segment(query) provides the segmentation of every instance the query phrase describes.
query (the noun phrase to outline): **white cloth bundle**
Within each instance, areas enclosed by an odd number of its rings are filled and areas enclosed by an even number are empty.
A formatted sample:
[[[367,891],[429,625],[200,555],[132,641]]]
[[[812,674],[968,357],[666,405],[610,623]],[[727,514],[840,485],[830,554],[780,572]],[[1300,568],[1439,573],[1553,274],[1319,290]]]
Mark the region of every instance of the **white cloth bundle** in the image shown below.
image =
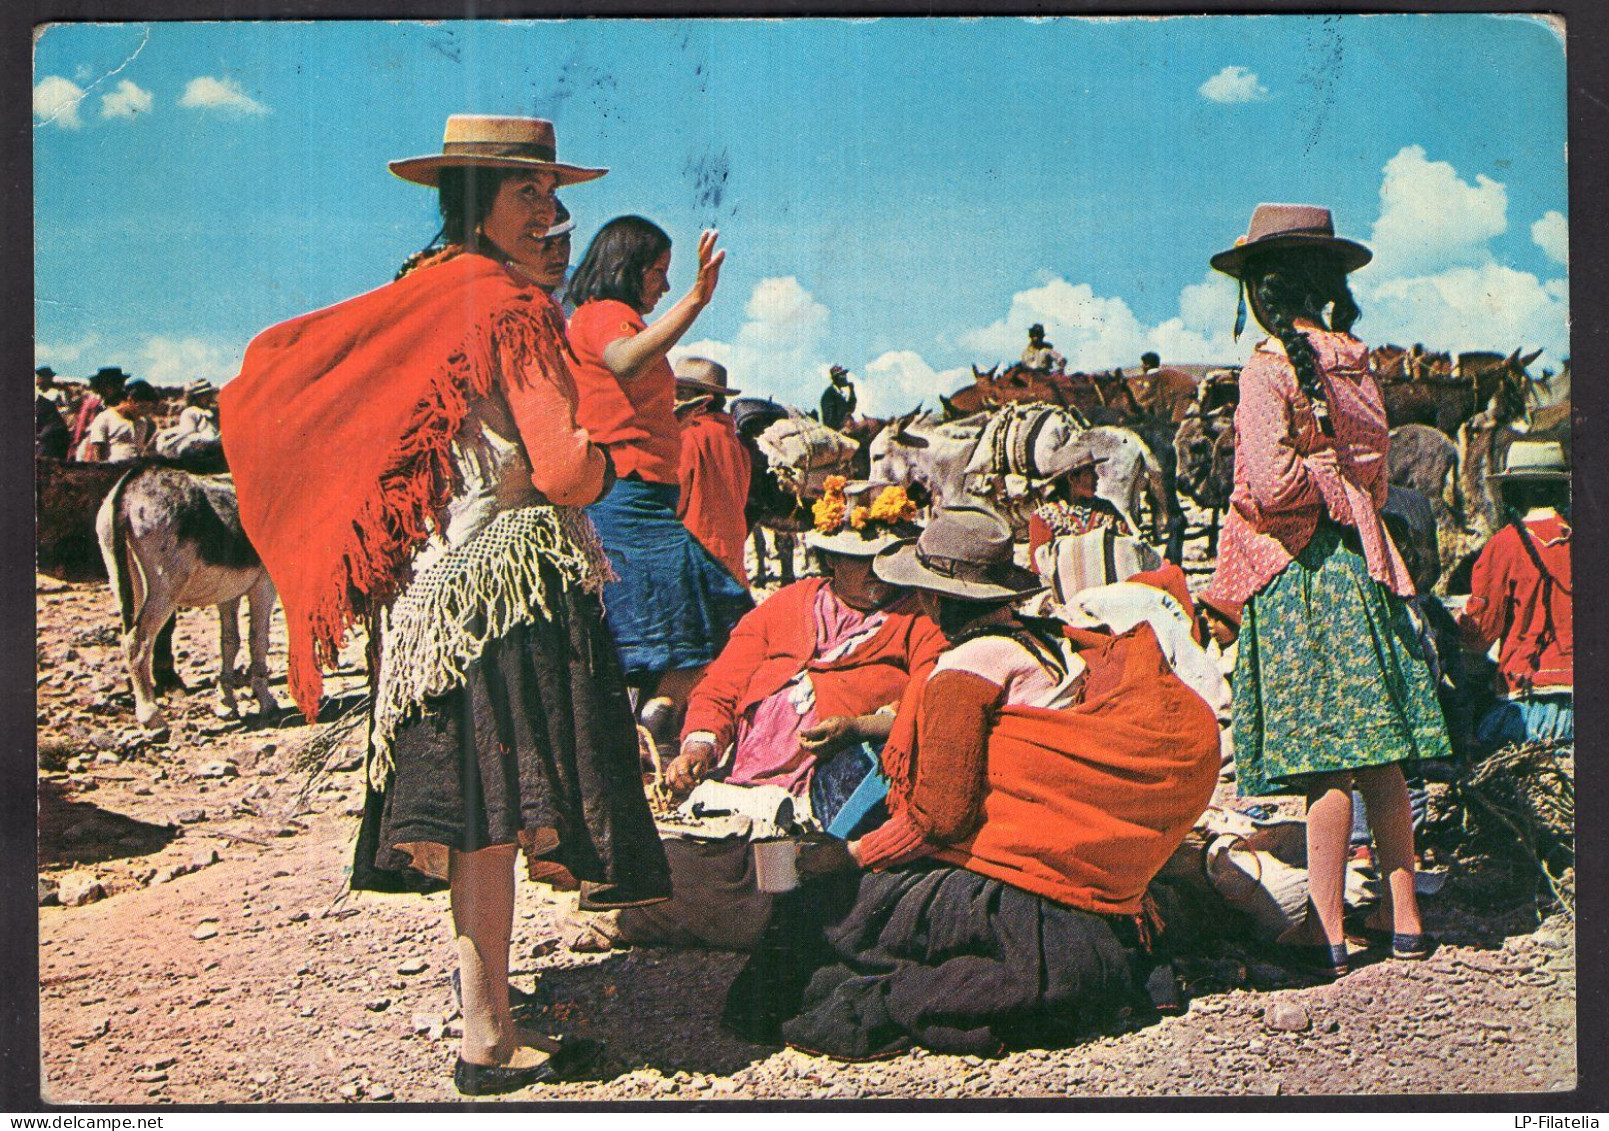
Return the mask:
[[[756,438],[756,445],[766,458],[770,472],[782,488],[803,499],[819,499],[824,491],[825,480],[833,474],[849,476],[850,462],[858,449],[854,441],[812,418],[791,410],[789,415],[772,423]]]

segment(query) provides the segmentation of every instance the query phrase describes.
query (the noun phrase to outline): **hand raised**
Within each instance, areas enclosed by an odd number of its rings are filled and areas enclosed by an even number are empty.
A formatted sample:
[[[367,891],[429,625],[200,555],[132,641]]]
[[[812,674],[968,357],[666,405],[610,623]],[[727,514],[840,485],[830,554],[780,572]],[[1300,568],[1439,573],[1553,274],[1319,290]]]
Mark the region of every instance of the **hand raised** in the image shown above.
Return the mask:
[[[698,275],[690,295],[701,307],[710,301],[717,287],[721,267],[724,261],[725,250],[715,251],[715,245],[719,237],[718,231],[711,229],[701,233],[698,248]]]

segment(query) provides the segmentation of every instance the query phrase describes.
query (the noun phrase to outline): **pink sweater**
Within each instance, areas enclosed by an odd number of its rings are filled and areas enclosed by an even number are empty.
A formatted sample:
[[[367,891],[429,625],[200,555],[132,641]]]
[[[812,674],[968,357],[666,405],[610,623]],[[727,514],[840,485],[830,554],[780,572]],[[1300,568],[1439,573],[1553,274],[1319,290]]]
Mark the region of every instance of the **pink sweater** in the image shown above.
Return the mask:
[[[1299,389],[1295,372],[1278,340],[1264,341],[1240,374],[1240,401],[1235,416],[1235,482],[1222,532],[1219,564],[1205,595],[1223,603],[1240,606],[1288,566],[1312,538],[1321,517],[1356,529],[1371,576],[1403,598],[1415,593],[1407,570],[1378,513],[1387,496],[1388,425],[1382,395],[1368,368],[1368,348],[1354,337],[1314,329],[1307,334],[1317,354],[1335,433],[1333,441],[1320,431],[1309,400]],[[1310,456],[1318,449],[1333,444],[1339,458],[1340,476],[1316,465]]]

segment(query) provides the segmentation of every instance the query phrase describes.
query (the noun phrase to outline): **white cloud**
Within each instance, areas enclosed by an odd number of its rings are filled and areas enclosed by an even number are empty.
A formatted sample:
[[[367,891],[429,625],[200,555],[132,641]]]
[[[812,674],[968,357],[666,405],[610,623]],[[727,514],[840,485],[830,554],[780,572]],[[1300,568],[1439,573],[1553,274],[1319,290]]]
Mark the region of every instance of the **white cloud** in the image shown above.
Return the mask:
[[[247,95],[236,81],[226,78],[221,79],[210,76],[201,76],[189,81],[180,100],[180,106],[206,110],[218,110],[240,115],[260,115],[269,113],[269,108]]]
[[[176,339],[160,336],[146,338],[142,348],[136,374],[154,385],[179,385],[204,379],[220,384],[238,374],[242,355],[241,347],[192,338]]]
[[[44,78],[33,89],[33,112],[35,119],[44,124],[53,123],[64,129],[79,129],[83,125],[79,113],[79,105],[85,96],[85,90],[72,81],[60,76],[51,75]]]
[[[886,352],[865,365],[857,384],[860,411],[871,416],[889,416],[910,410],[918,404],[937,410],[939,395],[951,393],[972,380],[972,371],[966,367],[937,371],[917,352],[910,350],[894,350]]]
[[[1373,228],[1371,245],[1376,255],[1369,274],[1381,277],[1430,274],[1453,266],[1477,266],[1491,258],[1488,241],[1507,230],[1505,185],[1478,173],[1473,184],[1463,181],[1449,162],[1428,160],[1423,146],[1407,146],[1385,164],[1380,192],[1381,213]]]
[[[1261,83],[1257,74],[1242,66],[1232,65],[1226,67],[1203,83],[1198,89],[1198,93],[1209,100],[1224,104],[1235,104],[1266,100],[1269,91]]]
[[[793,276],[763,278],[756,286],[744,308],[745,320],[731,343],[708,339],[687,343],[672,351],[673,360],[689,356],[707,357],[727,366],[730,381],[750,395],[775,397],[778,401],[806,408],[816,405],[829,363],[823,353],[831,313]]]
[[[35,346],[36,364],[62,367],[76,364],[85,358],[100,343],[100,334],[90,330],[82,339],[72,342],[54,342],[38,341]]]
[[[1568,222],[1562,214],[1555,210],[1550,210],[1531,226],[1532,240],[1555,262],[1568,266]]]
[[[1247,346],[1234,343],[1230,336],[1235,310],[1235,285],[1225,277],[1207,276],[1199,283],[1184,287],[1180,295],[1180,314],[1153,326],[1141,321],[1122,298],[1098,296],[1088,283],[1073,283],[1059,277],[1014,295],[1007,315],[987,326],[962,333],[958,339],[963,348],[978,351],[982,367],[1016,359],[1027,342],[1027,328],[1036,322],[1045,325],[1047,337],[1064,356],[1070,370],[1094,371],[1136,365],[1142,353],[1153,349],[1167,361],[1183,363],[1225,362],[1245,356]]]
[[[1542,282],[1534,275],[1491,262],[1475,267],[1455,267],[1433,275],[1390,279],[1358,290],[1365,317],[1359,328],[1371,342],[1422,342],[1431,348],[1455,351],[1481,350],[1546,349],[1544,365],[1556,366],[1569,352],[1568,319],[1568,288],[1564,279]]]
[[[114,91],[104,94],[101,103],[101,117],[106,118],[134,118],[140,114],[150,112],[154,101],[151,93],[141,88],[131,81],[125,79],[120,82]]]
[[[1370,342],[1425,343],[1429,348],[1457,351],[1543,348],[1554,366],[1569,354],[1568,285],[1565,278],[1546,280],[1497,262],[1490,241],[1508,230],[1506,187],[1482,174],[1466,182],[1450,163],[1429,161],[1422,146],[1405,147],[1383,167],[1381,213],[1373,228],[1374,261],[1352,284],[1365,313],[1359,328]],[[1567,222],[1560,212],[1550,211],[1531,227],[1532,239],[1560,264],[1567,260]]]

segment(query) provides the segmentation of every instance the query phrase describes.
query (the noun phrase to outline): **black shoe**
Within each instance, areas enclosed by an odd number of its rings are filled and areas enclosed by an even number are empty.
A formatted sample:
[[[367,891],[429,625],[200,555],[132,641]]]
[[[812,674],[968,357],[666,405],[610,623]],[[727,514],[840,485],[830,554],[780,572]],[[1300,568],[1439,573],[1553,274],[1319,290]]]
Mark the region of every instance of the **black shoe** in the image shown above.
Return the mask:
[[[1333,980],[1340,979],[1349,973],[1349,956],[1347,944],[1343,943],[1333,945],[1319,944],[1293,945],[1289,944],[1277,944],[1273,949],[1288,964],[1306,972]]]
[[[534,990],[528,993],[509,983],[508,994],[510,1009],[515,1012],[536,1010],[552,1004],[551,997],[539,981]],[[460,971],[454,968],[451,977],[451,982],[457,1007],[461,1013],[463,1007]]]
[[[530,1067],[518,1068],[478,1065],[467,1062],[460,1057],[456,1062],[453,1075],[455,1087],[462,1095],[475,1096],[501,1094],[520,1090],[550,1079],[555,1071],[551,1059]]]

